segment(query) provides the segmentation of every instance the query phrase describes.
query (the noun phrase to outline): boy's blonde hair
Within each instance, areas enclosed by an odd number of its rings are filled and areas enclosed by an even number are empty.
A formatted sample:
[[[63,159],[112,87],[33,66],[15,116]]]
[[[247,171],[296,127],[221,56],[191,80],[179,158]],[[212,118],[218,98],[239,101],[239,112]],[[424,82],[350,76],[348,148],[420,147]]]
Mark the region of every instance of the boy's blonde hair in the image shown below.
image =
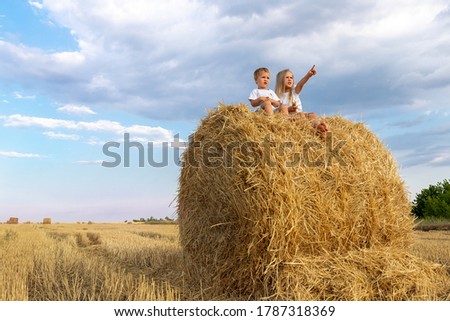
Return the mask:
[[[292,76],[293,76],[294,84],[295,85],[294,75],[290,69],[285,69],[277,73],[276,79],[275,92],[277,96],[281,98],[282,96],[285,92],[284,79],[287,72],[291,72]],[[289,92],[289,101],[291,105],[293,101],[293,96],[292,91],[291,89]]]
[[[265,67],[263,67],[256,69],[254,72],[254,78],[256,82],[257,78],[261,72],[265,72],[270,73],[269,69]]]

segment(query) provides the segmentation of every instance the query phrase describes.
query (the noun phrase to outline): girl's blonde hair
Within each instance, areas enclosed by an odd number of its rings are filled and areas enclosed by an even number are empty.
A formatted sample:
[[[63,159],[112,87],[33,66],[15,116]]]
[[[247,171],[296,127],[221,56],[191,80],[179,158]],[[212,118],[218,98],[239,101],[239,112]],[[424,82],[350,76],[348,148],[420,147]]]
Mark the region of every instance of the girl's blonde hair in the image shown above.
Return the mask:
[[[290,69],[285,69],[277,73],[276,79],[275,92],[277,96],[281,99],[282,96],[285,92],[284,79],[287,72],[291,72],[294,81],[294,75]],[[289,95],[289,101],[290,105],[292,105],[293,99],[292,89],[291,91],[290,89],[288,93]],[[295,80],[294,83],[295,85]]]

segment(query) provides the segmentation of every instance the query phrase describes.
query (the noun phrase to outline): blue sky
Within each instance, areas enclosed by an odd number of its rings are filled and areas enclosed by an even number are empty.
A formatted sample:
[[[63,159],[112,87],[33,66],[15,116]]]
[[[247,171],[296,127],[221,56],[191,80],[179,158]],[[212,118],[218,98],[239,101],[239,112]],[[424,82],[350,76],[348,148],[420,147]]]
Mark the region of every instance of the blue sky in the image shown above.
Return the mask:
[[[327,115],[338,114],[355,121],[362,121],[382,139],[397,159],[401,174],[413,198],[424,187],[450,177],[450,10],[448,1],[436,0],[375,0],[358,3],[351,1],[255,1],[236,1],[64,0],[34,1],[0,0],[0,222],[17,215],[21,221],[41,221],[43,217],[51,217],[56,221],[121,221],[144,217],[175,217],[176,208],[172,202],[177,193],[179,168],[172,160],[173,149],[166,167],[138,166],[136,152],[129,167],[104,168],[100,161],[112,161],[102,153],[103,143],[110,141],[123,142],[123,133],[128,132],[133,142],[155,142],[155,159],[161,156],[161,142],[171,142],[177,133],[184,141],[196,128],[208,109],[222,102],[229,104],[245,102],[254,85],[252,74],[257,67],[266,66],[275,72],[290,67],[298,79],[315,63],[318,73],[305,87],[301,97],[305,110]]]

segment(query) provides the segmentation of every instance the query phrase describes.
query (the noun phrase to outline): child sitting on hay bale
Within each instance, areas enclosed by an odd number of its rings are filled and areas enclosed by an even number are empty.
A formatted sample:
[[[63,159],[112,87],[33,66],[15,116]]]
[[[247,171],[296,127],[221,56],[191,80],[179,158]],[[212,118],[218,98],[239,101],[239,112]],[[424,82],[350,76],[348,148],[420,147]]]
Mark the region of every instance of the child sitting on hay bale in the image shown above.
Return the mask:
[[[288,111],[286,106],[280,106],[280,100],[273,90],[268,89],[270,82],[270,72],[268,68],[262,67],[254,70],[254,79],[258,87],[251,92],[249,96],[249,100],[252,106],[253,107],[257,108],[256,111],[264,111],[270,115],[275,111],[280,112],[287,115]]]
[[[303,87],[312,76],[316,75],[315,65],[313,65],[306,75],[294,86],[294,76],[291,70],[287,69],[280,71],[277,75],[275,91],[281,102],[281,106],[286,106],[291,116],[309,119],[315,128],[317,128],[321,135],[325,135],[328,131],[326,124],[317,117],[316,113],[312,112],[302,112],[302,104],[299,95]]]

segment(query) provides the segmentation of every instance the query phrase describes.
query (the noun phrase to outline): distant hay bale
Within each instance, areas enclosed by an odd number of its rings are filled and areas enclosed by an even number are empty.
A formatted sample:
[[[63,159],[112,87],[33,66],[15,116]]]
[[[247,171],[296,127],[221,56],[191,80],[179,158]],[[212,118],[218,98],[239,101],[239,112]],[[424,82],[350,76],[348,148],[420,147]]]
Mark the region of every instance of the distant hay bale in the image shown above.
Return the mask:
[[[408,249],[412,242],[413,223],[406,188],[398,173],[396,162],[388,149],[364,124],[352,122],[336,116],[324,118],[332,132],[324,142],[308,121],[290,120],[277,115],[269,117],[262,113],[251,112],[246,105],[222,106],[208,113],[192,136],[183,157],[184,164],[179,178],[178,213],[186,279],[191,291],[201,291],[202,299],[345,300],[398,300],[431,298],[438,295],[434,280],[442,270],[408,254]]]
[[[5,223],[10,224],[18,224],[19,222],[19,218],[15,217],[10,217],[10,219]]]
[[[43,224],[51,224],[52,223],[51,218],[44,218],[43,220]]]

